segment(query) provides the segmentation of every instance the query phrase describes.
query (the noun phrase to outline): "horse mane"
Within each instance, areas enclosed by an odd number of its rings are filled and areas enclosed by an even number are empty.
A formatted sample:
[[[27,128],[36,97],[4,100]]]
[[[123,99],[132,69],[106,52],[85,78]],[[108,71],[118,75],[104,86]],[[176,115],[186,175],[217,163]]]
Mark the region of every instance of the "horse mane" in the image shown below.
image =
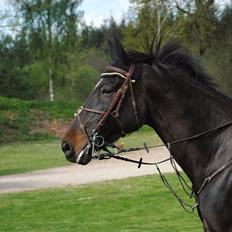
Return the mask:
[[[211,77],[205,73],[200,63],[197,59],[192,57],[179,43],[175,42],[168,42],[161,48],[157,47],[156,51],[148,51],[147,55],[146,53],[133,50],[129,50],[127,53],[128,59],[129,57],[130,62],[139,63],[145,63],[151,65],[155,71],[162,69],[165,69],[172,72],[177,72],[181,76],[186,76],[186,77],[196,81],[202,85],[209,88],[214,89],[218,86],[213,82]]]

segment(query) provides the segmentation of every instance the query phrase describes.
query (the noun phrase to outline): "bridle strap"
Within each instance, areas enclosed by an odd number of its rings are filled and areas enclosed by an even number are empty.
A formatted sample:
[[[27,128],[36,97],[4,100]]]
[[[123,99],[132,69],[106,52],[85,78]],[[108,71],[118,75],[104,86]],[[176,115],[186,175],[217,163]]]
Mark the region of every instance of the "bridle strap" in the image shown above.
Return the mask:
[[[130,70],[131,66],[135,64],[131,64],[131,65],[128,72],[120,68],[112,66],[108,66],[105,68],[107,72],[108,71],[113,72],[111,71],[122,74],[124,77],[132,76],[134,69],[133,67],[133,70]]]
[[[132,101],[132,105],[134,112],[135,117],[137,125],[139,126],[139,120],[137,108],[136,102],[134,96],[134,94],[132,86],[132,80],[130,80],[130,88]]]
[[[128,89],[129,84],[134,71],[135,65],[136,64],[131,64],[129,68],[129,71],[127,72],[118,68],[110,66],[107,66],[107,69],[111,69],[112,71],[116,71],[124,75],[125,75],[125,79],[122,85],[118,91],[117,92],[110,105],[100,121],[99,122],[97,126],[96,131],[100,129],[101,126],[103,126],[106,120],[111,113],[112,113],[113,117],[116,117],[116,119],[119,115],[119,111],[121,107],[123,100]],[[119,103],[118,104],[115,111],[113,112],[112,112],[115,107],[117,103]]]
[[[127,91],[128,89],[128,85],[124,85],[122,88],[121,95],[118,101],[118,103],[116,109],[112,112],[112,116],[116,118],[120,117],[119,116],[119,112],[121,107]]]
[[[107,112],[104,111],[101,111],[97,110],[84,107],[81,107],[81,110],[89,112],[98,114],[103,115]]]

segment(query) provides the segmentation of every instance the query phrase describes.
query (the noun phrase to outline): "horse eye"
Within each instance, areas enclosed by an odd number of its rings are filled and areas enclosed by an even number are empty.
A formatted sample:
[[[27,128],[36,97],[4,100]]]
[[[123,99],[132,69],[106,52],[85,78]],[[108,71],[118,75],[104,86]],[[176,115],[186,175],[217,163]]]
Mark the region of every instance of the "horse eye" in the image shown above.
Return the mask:
[[[103,88],[101,91],[102,94],[104,95],[112,93],[112,90],[111,89]]]

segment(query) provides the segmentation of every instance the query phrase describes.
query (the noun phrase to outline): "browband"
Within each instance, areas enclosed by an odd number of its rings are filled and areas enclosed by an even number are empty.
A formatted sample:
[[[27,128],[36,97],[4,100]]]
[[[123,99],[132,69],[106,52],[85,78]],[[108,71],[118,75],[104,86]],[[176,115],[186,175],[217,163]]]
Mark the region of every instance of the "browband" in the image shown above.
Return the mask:
[[[126,79],[129,75],[133,83],[134,82],[141,76],[143,70],[143,66],[144,65],[136,63],[138,64],[134,65],[136,64],[131,64],[128,71],[126,71],[120,68],[112,66],[108,66],[105,68],[105,72],[101,74],[102,77],[109,76],[113,76],[115,75],[120,77],[124,79]]]
[[[118,72],[103,72],[105,73],[101,73],[100,76],[104,77],[105,76],[118,76],[124,79],[126,79],[126,76]]]

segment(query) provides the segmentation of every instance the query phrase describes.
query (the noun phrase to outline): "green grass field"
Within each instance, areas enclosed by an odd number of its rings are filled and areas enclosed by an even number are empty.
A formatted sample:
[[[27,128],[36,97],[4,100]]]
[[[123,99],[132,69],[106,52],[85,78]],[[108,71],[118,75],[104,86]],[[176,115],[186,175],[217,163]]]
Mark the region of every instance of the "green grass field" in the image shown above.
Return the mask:
[[[5,145],[0,145],[0,175],[3,175],[17,173],[21,173],[34,170],[45,169],[47,168],[61,166],[71,164],[66,161],[64,156],[60,148],[60,141],[56,140],[54,141],[48,141],[17,143],[13,143]]]
[[[157,174],[152,176],[139,177],[116,181],[105,182],[97,184],[88,185],[76,188],[53,189],[20,193],[6,194],[0,195],[0,231],[9,232],[7,231],[40,232],[55,232],[59,231],[66,232],[151,232],[198,232],[202,231],[202,227],[196,212],[193,214],[189,214],[184,211],[173,197],[162,184]],[[177,190],[180,190],[174,175],[168,174],[169,178]]]
[[[48,140],[44,141],[35,141],[20,143],[12,143],[4,145],[0,145],[0,175],[3,175],[17,173],[22,173],[24,172],[61,166],[70,164],[64,157],[64,155],[61,150],[60,144],[60,140]],[[123,142],[126,147],[131,147],[142,146],[144,141],[149,145],[156,144],[160,142],[157,136],[155,136],[152,130],[145,127],[138,132],[136,132],[124,138],[119,140],[119,142]]]

